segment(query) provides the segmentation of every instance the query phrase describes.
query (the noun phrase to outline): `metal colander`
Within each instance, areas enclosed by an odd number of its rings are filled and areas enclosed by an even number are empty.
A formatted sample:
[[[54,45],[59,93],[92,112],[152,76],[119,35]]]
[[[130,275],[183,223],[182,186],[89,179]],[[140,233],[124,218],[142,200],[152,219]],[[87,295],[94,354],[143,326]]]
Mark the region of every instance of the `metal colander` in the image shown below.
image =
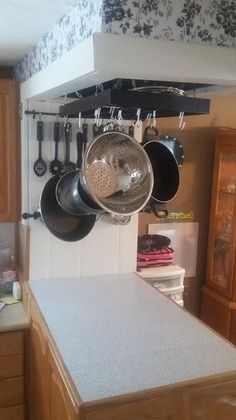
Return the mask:
[[[149,158],[144,150],[135,139],[123,132],[119,131],[106,131],[95,138],[85,153],[80,181],[82,186],[85,190],[98,205],[107,212],[117,215],[131,215],[138,212],[145,206],[149,199],[153,188],[153,176],[152,167]]]

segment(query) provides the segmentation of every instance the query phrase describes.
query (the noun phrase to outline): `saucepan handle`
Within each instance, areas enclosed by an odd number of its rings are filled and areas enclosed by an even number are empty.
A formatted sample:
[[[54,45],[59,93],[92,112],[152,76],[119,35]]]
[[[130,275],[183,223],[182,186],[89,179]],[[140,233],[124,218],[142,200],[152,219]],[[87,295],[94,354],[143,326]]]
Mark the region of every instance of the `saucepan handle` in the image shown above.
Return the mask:
[[[156,127],[148,126],[147,126],[144,131],[142,142],[143,145],[149,141],[156,140],[158,139],[158,129]]]

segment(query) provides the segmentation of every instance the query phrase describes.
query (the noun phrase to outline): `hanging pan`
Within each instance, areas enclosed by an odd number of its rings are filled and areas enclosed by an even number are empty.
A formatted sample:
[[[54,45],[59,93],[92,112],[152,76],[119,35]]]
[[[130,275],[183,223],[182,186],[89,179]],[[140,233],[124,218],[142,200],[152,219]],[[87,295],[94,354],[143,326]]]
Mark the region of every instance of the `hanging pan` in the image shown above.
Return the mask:
[[[94,203],[86,192],[81,188],[79,181],[83,157],[86,149],[87,143],[87,124],[83,124],[82,130],[78,131],[76,135],[77,153],[77,160],[76,169],[65,173],[60,179],[56,187],[56,198],[59,204],[64,211],[73,215],[98,214],[104,212],[103,210]]]
[[[165,203],[169,202],[174,199],[178,192],[180,184],[180,174],[179,165],[173,152],[164,141],[159,138],[157,129],[148,127],[145,130],[142,145],[148,156],[151,162],[152,167],[154,176],[154,182],[153,189],[151,195],[152,201],[160,203]]]
[[[104,132],[98,135],[87,149],[84,158],[82,165],[82,170],[77,183],[97,206],[106,212],[116,216],[130,216],[140,211],[146,204],[149,200],[153,187],[153,175],[151,163],[145,151],[134,138],[126,134],[120,126],[110,123],[104,127]]]
[[[93,227],[95,223],[96,219],[96,215],[86,215],[78,216],[72,215],[64,211],[58,203],[56,198],[55,191],[57,184],[60,179],[60,175],[55,175],[49,179],[43,189],[40,200],[40,210],[41,218],[50,232],[59,239],[70,242],[76,241],[80,240],[84,238],[89,234]]]

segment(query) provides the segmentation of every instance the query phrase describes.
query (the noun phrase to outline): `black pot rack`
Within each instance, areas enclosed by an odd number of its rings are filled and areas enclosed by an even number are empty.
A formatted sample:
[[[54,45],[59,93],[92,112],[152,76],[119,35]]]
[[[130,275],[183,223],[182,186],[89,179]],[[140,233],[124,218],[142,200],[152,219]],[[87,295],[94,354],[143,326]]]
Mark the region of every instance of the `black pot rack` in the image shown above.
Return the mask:
[[[100,118],[105,119],[109,119],[111,116],[111,108],[113,108],[113,116],[115,119],[120,109],[122,112],[122,118],[125,120],[136,120],[137,116],[137,109],[140,109],[140,119],[144,121],[147,117],[147,114],[152,114],[155,109],[157,117],[172,117],[179,116],[180,112],[184,112],[185,115],[200,115],[209,113],[210,105],[210,100],[208,99],[198,98],[183,96],[172,95],[168,93],[151,93],[132,91],[125,91],[110,88],[103,91],[96,95],[92,95],[78,99],[59,107],[59,116],[62,117],[77,118],[80,112],[83,118],[94,118],[94,113],[96,109],[100,108]]]

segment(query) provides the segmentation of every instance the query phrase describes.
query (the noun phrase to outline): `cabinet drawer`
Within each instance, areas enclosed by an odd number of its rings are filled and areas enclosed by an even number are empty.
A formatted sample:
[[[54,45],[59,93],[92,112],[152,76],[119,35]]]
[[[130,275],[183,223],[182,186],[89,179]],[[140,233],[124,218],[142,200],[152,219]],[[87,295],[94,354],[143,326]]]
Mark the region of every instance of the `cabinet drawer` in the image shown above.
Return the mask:
[[[202,389],[191,391],[189,394],[189,420],[236,420],[236,381],[232,381],[230,382],[220,383],[212,386],[206,387]]]
[[[24,335],[23,331],[19,331],[17,332],[1,333],[0,336],[0,357],[3,356],[8,356],[18,354],[22,354],[23,352]]]
[[[9,407],[0,409],[0,420],[24,420],[24,407],[22,406],[17,406],[15,407]]]
[[[6,379],[0,381],[0,408],[5,407],[23,404],[24,398],[24,380],[23,376],[18,378],[14,378]]]
[[[18,354],[16,355],[8,356],[4,356],[0,357],[0,381],[1,379],[2,378],[8,378],[20,376],[23,376],[23,354]]]

